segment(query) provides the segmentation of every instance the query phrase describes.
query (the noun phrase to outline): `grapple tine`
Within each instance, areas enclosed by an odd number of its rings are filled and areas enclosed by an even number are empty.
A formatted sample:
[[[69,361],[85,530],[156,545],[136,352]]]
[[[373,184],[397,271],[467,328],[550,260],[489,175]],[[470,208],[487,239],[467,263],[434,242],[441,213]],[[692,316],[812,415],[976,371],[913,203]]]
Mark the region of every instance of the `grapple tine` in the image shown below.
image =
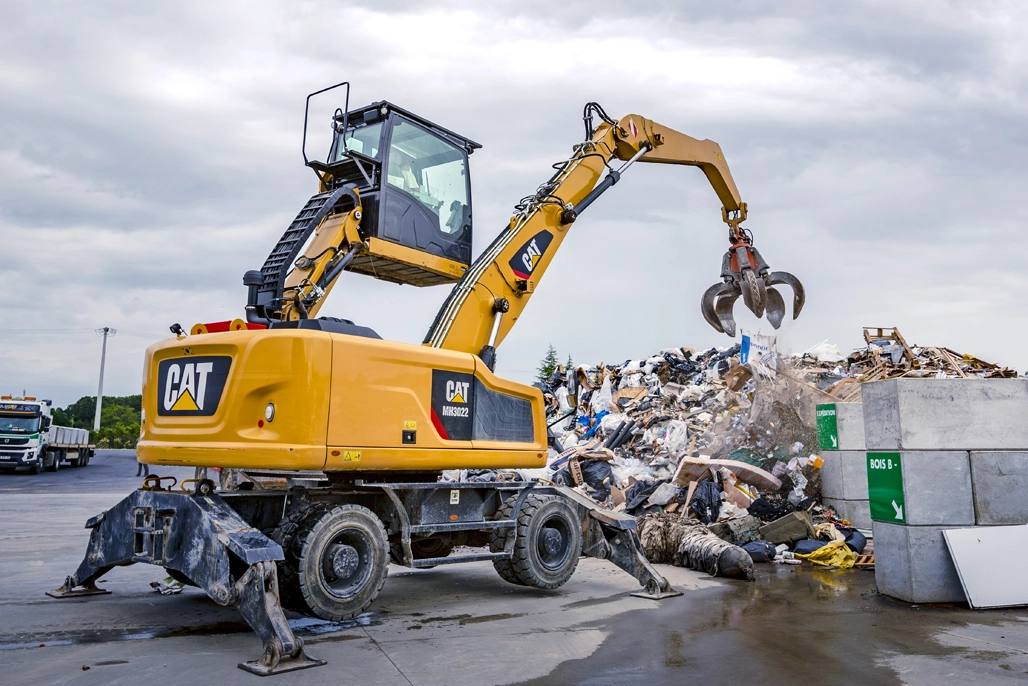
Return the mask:
[[[785,315],[785,305],[784,300],[779,292],[773,287],[766,287],[767,299],[766,312],[768,321],[770,322],[774,329],[779,329]]]
[[[743,277],[741,281],[741,290],[745,305],[759,318],[763,316],[766,303],[766,293],[763,279],[757,276],[752,269],[747,269],[743,271]]]
[[[769,275],[769,285],[775,285],[782,284],[790,286],[794,292],[793,311],[793,320],[798,317],[805,303],[805,291],[803,285],[792,273],[775,271]]]
[[[733,311],[735,303],[741,294],[736,288],[730,293],[725,295],[718,299],[716,306],[716,310],[718,318],[724,333],[734,338],[736,331],[736,323],[734,317]]]
[[[716,283],[706,290],[701,299],[701,312],[705,320],[717,331],[724,333],[724,329],[718,319],[715,309],[715,301],[717,297],[723,293],[726,287],[731,287],[731,284],[721,283]]]

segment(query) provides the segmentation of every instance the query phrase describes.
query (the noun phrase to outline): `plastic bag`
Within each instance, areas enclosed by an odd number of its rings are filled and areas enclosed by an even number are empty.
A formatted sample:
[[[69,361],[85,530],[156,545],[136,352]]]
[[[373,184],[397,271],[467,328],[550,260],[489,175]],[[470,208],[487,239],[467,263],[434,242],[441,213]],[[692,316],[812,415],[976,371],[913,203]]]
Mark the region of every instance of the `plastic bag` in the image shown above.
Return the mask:
[[[845,541],[846,545],[856,554],[862,554],[867,544],[867,538],[860,532],[855,529],[846,529],[841,532],[846,536]]]
[[[605,500],[609,497],[611,484],[612,470],[610,465],[607,461],[595,459],[588,459],[581,462],[582,477],[586,484],[595,490],[597,495],[601,500]]]
[[[594,392],[590,400],[592,412],[597,414],[603,411],[611,411],[613,399],[611,386],[610,377],[605,377],[601,386],[598,390]]]
[[[603,416],[600,422],[600,431],[605,434],[609,434],[615,430],[623,423],[627,421],[627,416],[623,414],[608,414]]]
[[[704,524],[708,524],[717,520],[721,507],[721,498],[722,492],[720,484],[712,479],[708,479],[698,483],[692,499],[689,504],[689,511],[694,512],[699,520]]]
[[[750,556],[754,562],[768,562],[773,561],[777,554],[776,546],[767,541],[761,540],[755,540],[744,544],[741,546]]]
[[[664,428],[663,445],[671,455],[677,455],[686,451],[689,444],[689,433],[688,426],[685,422],[678,420],[672,420],[666,424]]]
[[[816,565],[823,566],[832,566],[845,569],[853,567],[856,559],[854,553],[847,545],[845,541],[833,541],[808,554],[795,553],[797,558],[808,560]]]
[[[562,386],[557,389],[554,395],[558,403],[560,414],[569,414],[573,408],[570,403],[568,391],[566,387]]]
[[[810,355],[822,363],[836,363],[846,359],[837,346],[833,344],[829,344],[827,339],[803,352],[803,355]]]
[[[793,552],[797,555],[808,555],[827,545],[826,542],[816,539],[804,539],[796,542]]]

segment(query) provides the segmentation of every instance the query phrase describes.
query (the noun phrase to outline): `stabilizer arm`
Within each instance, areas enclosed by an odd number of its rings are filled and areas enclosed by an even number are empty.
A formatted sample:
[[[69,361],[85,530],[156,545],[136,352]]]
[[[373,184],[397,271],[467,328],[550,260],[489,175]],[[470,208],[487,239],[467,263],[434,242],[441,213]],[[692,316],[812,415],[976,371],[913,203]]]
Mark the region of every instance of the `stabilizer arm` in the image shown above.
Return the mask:
[[[114,567],[142,563],[157,565],[178,573],[203,590],[220,606],[237,605],[241,613],[264,643],[264,653],[258,660],[239,664],[241,668],[262,675],[272,674],[326,664],[304,655],[303,642],[292,633],[279,601],[275,561],[284,559],[281,547],[245,522],[223,499],[213,493],[203,496],[185,492],[140,489],[135,491],[111,509],[89,520],[86,526],[92,530],[85,558],[73,575],[68,577],[63,586],[47,593],[52,597],[63,598],[89,594],[100,577]],[[233,568],[242,570],[236,578]]]

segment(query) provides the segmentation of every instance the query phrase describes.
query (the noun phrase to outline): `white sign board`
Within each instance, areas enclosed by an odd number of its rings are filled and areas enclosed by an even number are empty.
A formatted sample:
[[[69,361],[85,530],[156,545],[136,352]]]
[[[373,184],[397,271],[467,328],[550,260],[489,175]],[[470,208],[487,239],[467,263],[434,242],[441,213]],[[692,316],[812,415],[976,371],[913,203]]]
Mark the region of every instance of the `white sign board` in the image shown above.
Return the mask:
[[[1014,526],[988,526],[948,530],[942,532],[971,608],[987,608],[1021,606],[1028,605],[1028,576],[1023,571],[1028,567],[1028,525]]]

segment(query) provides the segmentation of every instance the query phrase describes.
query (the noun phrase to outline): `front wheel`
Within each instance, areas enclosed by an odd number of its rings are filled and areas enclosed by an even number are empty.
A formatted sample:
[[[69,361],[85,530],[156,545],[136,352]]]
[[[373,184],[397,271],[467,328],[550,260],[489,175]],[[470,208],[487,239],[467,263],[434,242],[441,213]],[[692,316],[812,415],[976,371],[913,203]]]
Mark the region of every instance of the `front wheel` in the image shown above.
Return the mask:
[[[575,509],[563,497],[534,495],[527,497],[517,519],[516,537],[509,566],[504,569],[497,568],[503,578],[518,584],[537,588],[552,589],[558,588],[568,581],[576,569],[582,548],[582,538],[581,523]]]

